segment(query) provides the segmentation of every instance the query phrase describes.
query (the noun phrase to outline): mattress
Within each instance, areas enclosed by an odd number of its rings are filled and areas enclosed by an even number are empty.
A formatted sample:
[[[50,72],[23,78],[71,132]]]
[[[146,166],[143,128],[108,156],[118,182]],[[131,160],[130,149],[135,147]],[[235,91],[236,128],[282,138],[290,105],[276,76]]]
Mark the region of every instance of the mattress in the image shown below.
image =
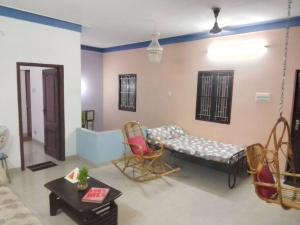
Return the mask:
[[[240,145],[227,144],[220,142],[215,141],[189,135],[185,132],[180,131],[180,132],[175,129],[183,129],[179,127],[175,125],[170,126],[160,127],[157,131],[157,128],[147,130],[148,136],[148,143],[155,144],[162,143],[166,148],[182,153],[201,158],[208,160],[220,162],[229,164],[231,157],[233,161],[237,161],[240,157],[244,155],[245,147]],[[239,157],[235,154],[240,153]],[[173,133],[169,131],[176,130]],[[175,137],[174,133],[176,133]]]

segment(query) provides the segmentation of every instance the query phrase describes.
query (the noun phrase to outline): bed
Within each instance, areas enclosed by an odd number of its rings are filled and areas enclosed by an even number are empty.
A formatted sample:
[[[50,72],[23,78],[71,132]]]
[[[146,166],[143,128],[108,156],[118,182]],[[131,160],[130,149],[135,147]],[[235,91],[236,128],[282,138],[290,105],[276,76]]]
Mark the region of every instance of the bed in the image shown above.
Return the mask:
[[[153,145],[157,145],[162,142],[166,149],[175,154],[177,153],[187,155],[198,159],[207,165],[217,168],[219,168],[226,171],[228,175],[228,185],[232,190],[236,185],[236,180],[237,176],[242,170],[246,170],[245,167],[245,147],[240,145],[227,144],[199,137],[192,136],[185,132],[182,128],[177,125],[170,125],[149,129],[147,129],[147,139],[149,144]]]

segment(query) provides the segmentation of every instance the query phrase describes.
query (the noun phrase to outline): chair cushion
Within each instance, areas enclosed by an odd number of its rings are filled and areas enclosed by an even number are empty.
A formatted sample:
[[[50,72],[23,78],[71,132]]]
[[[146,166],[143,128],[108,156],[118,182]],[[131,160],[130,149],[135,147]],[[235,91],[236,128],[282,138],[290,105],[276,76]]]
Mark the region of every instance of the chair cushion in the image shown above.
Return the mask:
[[[268,165],[259,165],[257,171],[257,181],[269,184],[275,184],[275,181],[273,176]],[[257,189],[258,195],[259,195],[264,198],[273,199],[277,197],[277,189],[272,187],[266,187],[257,185]]]
[[[142,150],[143,155],[144,154],[146,154],[150,152],[148,147],[143,136],[137,136],[129,138],[128,139],[128,143],[131,144],[135,144],[130,146],[132,153],[136,155],[141,155],[141,150]],[[134,146],[137,145],[139,145],[142,149],[139,148],[138,146]]]

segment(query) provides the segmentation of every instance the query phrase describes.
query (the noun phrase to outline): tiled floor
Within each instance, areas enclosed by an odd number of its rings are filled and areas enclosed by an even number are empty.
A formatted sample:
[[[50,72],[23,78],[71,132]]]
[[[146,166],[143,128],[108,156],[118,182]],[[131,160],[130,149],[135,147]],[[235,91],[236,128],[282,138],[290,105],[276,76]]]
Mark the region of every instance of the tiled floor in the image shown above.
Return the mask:
[[[299,225],[300,217],[300,212],[295,210],[283,210],[278,206],[262,202],[255,196],[250,177],[245,177],[241,180],[236,188],[232,190],[228,189],[226,185],[226,176],[222,173],[195,164],[180,160],[175,161],[182,167],[182,171],[176,175],[144,183],[137,183],[127,179],[111,164],[105,165],[97,168],[93,168],[85,162],[77,158],[62,163],[58,166],[36,172],[28,171],[12,173],[12,182],[11,187],[21,198],[24,202],[41,220],[46,225],[72,225],[76,224],[63,213],[53,217],[49,217],[48,195],[49,193],[43,186],[46,182],[64,175],[77,166],[86,165],[90,167],[90,174],[94,177],[122,191],[123,194],[117,201],[119,208],[119,225],[212,225]]]
[[[52,161],[56,162],[56,160],[50,156],[44,153],[44,147],[42,143],[37,142],[33,140],[30,141],[24,141],[24,154],[25,166],[29,166],[31,165],[40,163],[48,161]]]

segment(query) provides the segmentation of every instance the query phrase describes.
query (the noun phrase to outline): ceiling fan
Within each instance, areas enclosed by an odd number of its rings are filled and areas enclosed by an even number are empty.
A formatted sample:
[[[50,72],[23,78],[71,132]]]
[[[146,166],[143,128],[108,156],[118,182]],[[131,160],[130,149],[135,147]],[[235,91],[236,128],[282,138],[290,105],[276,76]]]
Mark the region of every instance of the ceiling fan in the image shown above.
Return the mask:
[[[213,7],[212,9],[214,14],[215,20],[214,26],[213,27],[209,32],[209,33],[214,34],[220,33],[222,30],[223,29],[219,27],[218,22],[218,16],[220,12],[221,8],[217,7]]]

